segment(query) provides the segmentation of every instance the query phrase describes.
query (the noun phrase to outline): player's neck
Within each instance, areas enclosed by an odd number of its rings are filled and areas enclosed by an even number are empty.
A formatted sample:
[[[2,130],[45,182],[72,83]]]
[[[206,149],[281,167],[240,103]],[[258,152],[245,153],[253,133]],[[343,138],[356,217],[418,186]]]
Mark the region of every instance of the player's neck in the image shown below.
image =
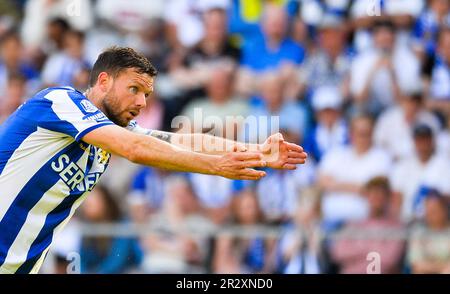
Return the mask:
[[[101,100],[99,97],[99,95],[96,95],[95,90],[96,89],[92,88],[93,87],[89,88],[83,93],[85,97],[87,97],[91,102],[92,103],[98,108],[102,111],[103,111],[103,109],[102,105]]]

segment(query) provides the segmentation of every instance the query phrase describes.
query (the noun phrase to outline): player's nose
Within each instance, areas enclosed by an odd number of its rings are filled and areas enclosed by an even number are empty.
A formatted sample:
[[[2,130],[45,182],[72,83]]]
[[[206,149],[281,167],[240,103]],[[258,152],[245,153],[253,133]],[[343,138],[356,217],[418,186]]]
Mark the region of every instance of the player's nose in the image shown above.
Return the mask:
[[[136,102],[135,100],[136,106],[136,107],[140,109],[145,108],[146,104],[146,99],[145,94],[140,94],[142,95],[137,95]]]

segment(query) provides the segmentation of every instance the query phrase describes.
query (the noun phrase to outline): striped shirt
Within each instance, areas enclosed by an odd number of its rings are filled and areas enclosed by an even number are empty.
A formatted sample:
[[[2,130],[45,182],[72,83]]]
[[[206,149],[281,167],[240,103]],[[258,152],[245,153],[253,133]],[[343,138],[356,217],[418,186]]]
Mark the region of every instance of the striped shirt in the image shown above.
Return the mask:
[[[91,191],[108,165],[110,154],[103,150],[82,141],[83,136],[97,128],[114,124],[81,93],[69,87],[47,88],[38,93],[16,110],[0,128],[0,273],[37,273],[43,261],[55,234],[62,229],[86,196],[87,192]]]

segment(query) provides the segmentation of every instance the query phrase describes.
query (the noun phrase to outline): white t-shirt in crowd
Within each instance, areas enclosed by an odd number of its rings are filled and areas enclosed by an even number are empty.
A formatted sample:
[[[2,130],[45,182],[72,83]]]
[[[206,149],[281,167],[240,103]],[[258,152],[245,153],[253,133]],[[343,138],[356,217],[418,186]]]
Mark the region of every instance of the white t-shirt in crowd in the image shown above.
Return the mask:
[[[233,194],[233,181],[222,177],[200,174],[190,174],[189,177],[191,183],[195,194],[202,206],[208,208],[219,208],[224,207],[230,204]]]
[[[182,45],[188,47],[192,47],[202,39],[204,34],[204,29],[201,13],[215,7],[224,9],[228,8],[231,2],[230,0],[169,0],[166,4],[165,13],[164,17],[166,22],[176,25],[178,38]]]
[[[148,0],[133,0],[131,6],[129,0],[98,0],[96,7],[96,11],[99,17],[107,20],[117,26],[118,28],[130,31],[139,31],[146,26],[151,19],[156,18],[160,18],[163,16],[165,7],[165,1],[161,0],[152,0],[150,4]]]
[[[373,147],[364,154],[358,156],[352,147],[346,146],[331,151],[325,155],[320,164],[319,169],[319,174],[333,177],[336,182],[363,185],[375,176],[387,176],[391,165],[391,160],[387,153],[381,149]],[[344,221],[364,219],[367,215],[368,211],[367,201],[361,195],[352,193],[345,192],[325,191],[322,203],[322,212],[325,220],[334,221],[344,220]]]
[[[374,137],[375,143],[387,151],[396,159],[397,159],[414,154],[415,150],[412,132],[413,132],[413,126],[407,123],[404,112],[401,107],[397,106],[388,109],[381,114],[375,126]],[[436,135],[438,133],[440,128],[438,119],[434,115],[427,111],[423,110],[416,117],[415,123],[422,123],[431,127]]]
[[[57,1],[39,0],[33,0],[31,1],[26,1],[24,11],[25,16],[22,23],[21,30],[21,36],[24,43],[25,47],[43,45],[47,32],[47,24],[49,20],[59,17],[65,19],[73,29],[82,31],[86,31],[92,27],[94,23],[94,16],[92,6],[92,1],[86,0],[61,0]]]
[[[417,81],[420,81],[420,65],[419,61],[412,51],[405,47],[401,46],[395,48],[393,52],[392,59],[394,71],[400,90],[404,92],[414,90],[417,86]],[[362,92],[370,77],[370,73],[380,58],[382,58],[382,52],[375,49],[370,49],[359,54],[355,59],[351,67],[351,71],[350,90],[353,95],[358,95]],[[387,68],[382,68],[375,73],[370,85],[370,96],[379,101],[382,105],[387,106],[392,104],[394,100],[394,93],[392,85],[391,76]]]
[[[422,10],[424,6],[424,0],[384,0],[384,6],[380,7],[382,11],[390,15],[408,14],[412,16],[418,16]],[[351,11],[351,17],[361,17],[368,16],[370,11],[376,11],[377,7],[374,6],[381,1],[367,0],[357,0],[352,4]]]
[[[402,194],[403,199],[401,213],[402,219],[406,221],[411,220],[414,215],[414,203],[416,199],[416,196],[421,186],[423,186],[436,189],[442,193],[450,196],[450,161],[449,157],[439,154],[435,154],[426,164],[422,163],[416,155],[406,158],[394,165],[393,171],[390,177],[393,190]]]

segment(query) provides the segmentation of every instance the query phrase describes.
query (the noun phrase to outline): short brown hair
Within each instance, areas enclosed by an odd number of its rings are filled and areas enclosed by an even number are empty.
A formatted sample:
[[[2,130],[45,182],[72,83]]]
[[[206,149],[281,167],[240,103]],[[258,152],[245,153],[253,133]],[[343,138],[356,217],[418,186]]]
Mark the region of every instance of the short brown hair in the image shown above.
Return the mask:
[[[364,189],[367,191],[367,190],[376,189],[381,189],[385,191],[386,192],[390,192],[391,190],[390,184],[388,178],[383,176],[378,176],[371,179],[364,185]]]
[[[102,53],[99,56],[92,69],[89,80],[89,85],[90,87],[94,86],[97,81],[98,76],[101,72],[105,72],[115,77],[124,70],[131,68],[135,69],[139,73],[145,73],[152,77],[156,76],[158,72],[155,68],[145,56],[137,52],[133,49],[129,47],[121,47],[115,46],[107,49]]]

